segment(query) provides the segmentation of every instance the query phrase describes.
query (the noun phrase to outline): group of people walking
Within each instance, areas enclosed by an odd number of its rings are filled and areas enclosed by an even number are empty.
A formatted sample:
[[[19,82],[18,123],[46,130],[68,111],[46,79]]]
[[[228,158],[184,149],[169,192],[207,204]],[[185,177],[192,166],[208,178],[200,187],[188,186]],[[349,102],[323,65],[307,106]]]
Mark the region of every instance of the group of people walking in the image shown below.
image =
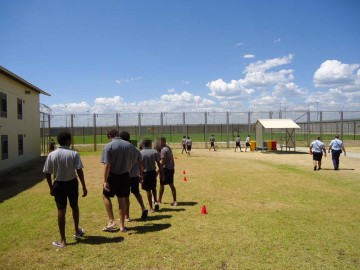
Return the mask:
[[[326,158],[326,148],[324,143],[322,142],[320,137],[317,137],[317,139],[313,141],[310,145],[310,154],[312,154],[313,158],[314,171],[319,170],[321,170],[322,162],[322,160],[323,154]],[[340,161],[339,161],[341,153],[344,153],[345,157],[346,156],[346,152],[344,144],[339,138],[339,135],[336,135],[334,139],[330,142],[328,149],[328,153],[332,152],[332,159],[334,170],[339,170]]]
[[[140,150],[130,143],[130,135],[126,130],[120,133],[116,130],[111,130],[108,134],[109,143],[105,145],[100,161],[104,164],[103,185],[103,200],[109,221],[102,231],[110,231],[119,230],[123,232],[128,232],[124,222],[131,222],[129,193],[133,193],[141,209],[141,218],[146,219],[149,213],[159,210],[166,184],[170,187],[173,199],[172,206],[177,206],[176,191],[174,180],[175,165],[172,150],[166,143],[166,138],[161,138],[153,150],[151,140],[146,139],[140,144]],[[50,189],[50,194],[54,196],[58,211],[58,224],[61,240],[51,243],[60,249],[66,245],[65,226],[65,217],[68,199],[72,210],[75,230],[74,238],[78,239],[83,236],[84,230],[79,227],[78,184],[78,177],[82,186],[83,197],[87,197],[87,191],[82,162],[78,153],[70,148],[72,135],[68,132],[60,132],[57,137],[60,146],[48,155],[43,169]],[[117,196],[120,218],[119,229],[116,225],[111,198]],[[139,185],[146,191],[149,209],[146,208],[140,192]],[[159,194],[157,198],[157,175],[160,179],[160,186]],[[54,175],[54,182],[51,176]]]

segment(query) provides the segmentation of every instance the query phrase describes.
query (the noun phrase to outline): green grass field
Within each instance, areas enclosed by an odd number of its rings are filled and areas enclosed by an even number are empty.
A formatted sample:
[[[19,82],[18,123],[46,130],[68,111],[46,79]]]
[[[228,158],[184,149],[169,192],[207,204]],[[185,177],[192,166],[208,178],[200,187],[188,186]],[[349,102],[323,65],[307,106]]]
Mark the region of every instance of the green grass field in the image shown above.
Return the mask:
[[[222,150],[215,152],[196,149],[190,159],[175,149],[176,165],[175,183],[177,187],[179,206],[170,207],[171,198],[169,189],[165,189],[165,196],[159,212],[150,215],[146,221],[140,221],[141,210],[136,201],[131,196],[131,216],[133,221],[127,224],[129,233],[106,233],[101,230],[108,223],[101,195],[103,167],[99,162],[100,153],[81,153],[89,193],[86,198],[79,198],[81,217],[80,222],[85,231],[85,237],[77,242],[73,240],[73,225],[70,208],[67,214],[67,234],[68,246],[57,251],[50,243],[59,238],[55,203],[49,193],[46,181],[39,178],[42,163],[38,168],[28,168],[38,173],[28,174],[26,169],[8,175],[6,185],[0,185],[0,269],[290,269],[360,269],[360,174],[358,169],[359,159],[341,156],[341,171],[332,171],[331,157],[324,158],[323,170],[314,172],[310,155],[302,153],[262,153],[256,152],[236,153],[232,150]],[[35,181],[33,186],[11,185],[11,178],[21,181]],[[207,207],[208,215],[200,215],[203,204]],[[187,182],[183,181],[183,169],[186,173]]]

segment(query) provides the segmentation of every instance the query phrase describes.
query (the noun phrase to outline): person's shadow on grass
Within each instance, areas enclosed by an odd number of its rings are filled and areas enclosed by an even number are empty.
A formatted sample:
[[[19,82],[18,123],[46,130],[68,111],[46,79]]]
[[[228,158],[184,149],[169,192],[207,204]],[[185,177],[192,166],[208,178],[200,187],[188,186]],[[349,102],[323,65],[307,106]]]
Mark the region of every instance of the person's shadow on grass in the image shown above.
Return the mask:
[[[91,236],[84,236],[80,239],[76,240],[78,241],[72,244],[81,243],[93,245],[96,245],[112,243],[119,243],[123,241],[124,239],[124,237],[119,236],[112,238],[101,236],[89,235]]]
[[[161,231],[167,229],[171,227],[171,225],[170,223],[166,223],[164,224],[150,224],[138,226],[130,227],[128,229],[129,234],[142,234],[154,232]]]
[[[167,219],[172,217],[172,215],[151,215],[146,218],[142,219],[140,218],[132,219],[132,221],[143,222],[150,221],[154,221],[163,219]]]
[[[181,208],[159,208],[161,209],[157,211],[160,212],[179,212],[184,211],[187,209]]]

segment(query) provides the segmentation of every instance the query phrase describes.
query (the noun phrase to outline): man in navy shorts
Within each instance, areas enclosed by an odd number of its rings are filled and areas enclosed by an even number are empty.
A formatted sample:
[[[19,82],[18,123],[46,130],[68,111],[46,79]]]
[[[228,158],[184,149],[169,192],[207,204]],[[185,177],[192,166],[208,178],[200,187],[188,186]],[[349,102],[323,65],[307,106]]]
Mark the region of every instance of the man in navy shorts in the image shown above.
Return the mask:
[[[135,146],[131,144],[132,152],[132,167],[130,173],[130,187],[131,193],[133,193],[141,207],[142,213],[141,218],[144,219],[146,218],[148,214],[148,210],[145,208],[141,194],[140,195],[139,185],[142,181],[143,175],[142,160],[140,151]],[[125,219],[128,223],[129,222],[131,221],[129,212],[130,210],[130,201],[128,196],[126,199],[126,212]],[[128,142],[130,142],[130,136],[129,132],[125,131],[121,131],[120,137],[124,140]]]
[[[70,149],[71,141],[71,134],[68,132],[60,132],[57,137],[58,142],[60,145],[57,150],[50,152],[47,158],[43,169],[50,189],[50,195],[54,196],[58,211],[58,223],[61,239],[62,240],[51,243],[60,249],[66,245],[65,227],[66,217],[67,200],[69,200],[70,206],[72,209],[75,231],[74,238],[78,239],[85,233],[79,226],[79,213],[78,198],[79,194],[78,189],[78,181],[77,176],[79,177],[83,191],[82,197],[87,196],[87,190],[84,177],[83,170],[82,171],[83,166],[79,154],[75,151]],[[56,180],[52,183],[52,175],[53,173]]]
[[[142,160],[143,168],[143,176],[142,189],[146,191],[147,193],[148,202],[150,207],[150,211],[153,212],[160,209],[157,201],[156,176],[157,178],[156,167],[156,163],[159,169],[160,177],[163,177],[163,170],[160,163],[160,159],[158,154],[155,150],[151,148],[152,146],[151,140],[145,139],[143,142],[143,148],[141,151]],[[152,202],[154,199],[154,209]]]
[[[174,185],[174,179],[175,165],[172,151],[170,147],[166,144],[166,138],[162,137],[160,140],[162,149],[161,150],[161,166],[163,167],[164,171],[164,177],[160,178],[160,183],[159,200],[158,200],[161,204],[165,185],[169,185],[171,189],[173,198],[173,203],[170,205],[175,206],[177,206],[176,193],[176,189]]]
[[[109,224],[102,230],[106,231],[110,231],[116,228],[116,223],[115,225],[113,210],[110,198],[116,196],[118,198],[120,217],[120,232],[128,232],[124,224],[125,220],[126,206],[126,197],[129,197],[130,193],[130,178],[129,174],[131,167],[131,144],[121,139],[117,130],[113,130],[108,133],[108,137],[112,140],[107,144],[106,144],[102,153],[101,163],[105,164],[104,172],[103,195],[103,200],[109,219]]]
[[[321,170],[322,158],[324,152],[324,156],[326,157],[326,150],[325,145],[320,139],[320,137],[316,137],[318,138],[310,144],[310,153],[312,154],[313,158],[314,171],[316,171],[316,169]]]

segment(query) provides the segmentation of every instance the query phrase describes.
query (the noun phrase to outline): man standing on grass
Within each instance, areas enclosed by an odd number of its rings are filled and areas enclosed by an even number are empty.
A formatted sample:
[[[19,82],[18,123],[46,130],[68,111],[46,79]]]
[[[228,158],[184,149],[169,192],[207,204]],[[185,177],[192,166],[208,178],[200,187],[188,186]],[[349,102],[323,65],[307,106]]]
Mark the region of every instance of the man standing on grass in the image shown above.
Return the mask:
[[[236,140],[235,153],[238,147],[239,147],[241,152],[243,152],[241,148],[240,136],[238,134]]]
[[[245,147],[245,152],[247,152],[247,149],[249,146],[251,151],[250,142],[250,135],[247,135],[245,142],[246,148]]]
[[[314,155],[313,156],[313,160],[314,170],[315,172],[318,167],[318,170],[321,170],[321,167],[323,152],[325,157],[326,157],[326,150],[325,145],[320,139],[320,137],[316,137],[318,138],[310,144],[310,154]]]
[[[72,213],[75,231],[74,238],[77,239],[84,235],[84,231],[79,226],[79,218],[80,216],[78,202],[78,198],[79,194],[78,189],[78,181],[77,176],[79,177],[83,191],[82,197],[87,197],[87,190],[84,177],[83,170],[82,171],[83,166],[79,154],[75,151],[70,149],[71,141],[71,134],[68,132],[60,132],[57,137],[58,142],[60,145],[57,150],[50,152],[47,158],[43,169],[50,189],[50,195],[54,196],[58,211],[58,223],[61,239],[62,240],[51,243],[60,249],[66,245],[65,227],[66,219],[67,200],[69,200],[70,206],[72,209]],[[55,181],[52,184],[52,174],[54,174]]]
[[[209,152],[210,151],[212,147],[214,150],[215,151],[216,151],[215,146],[215,140],[214,135],[211,135],[210,140],[209,138],[210,144]]]
[[[150,212],[154,212],[155,210],[159,210],[159,205],[157,200],[156,177],[157,179],[156,163],[159,169],[160,178],[163,178],[163,170],[161,166],[159,156],[155,149],[151,149],[152,145],[151,140],[145,139],[143,142],[143,149],[139,152],[141,152],[143,168],[143,178],[142,187],[147,193],[148,202],[150,207]],[[154,200],[154,209],[153,206],[152,200]]]
[[[175,206],[177,206],[176,193],[176,189],[174,185],[174,179],[175,165],[173,156],[171,148],[166,144],[166,138],[162,137],[160,140],[161,144],[161,166],[164,170],[164,177],[160,177],[160,182],[159,201],[161,204],[165,185],[169,185],[171,189],[173,198],[173,203],[170,205]]]
[[[346,151],[343,142],[339,139],[339,135],[336,135],[334,140],[331,141],[329,146],[328,153],[330,153],[330,149],[332,154],[332,158],[334,169],[335,170],[339,170],[339,159],[342,152],[344,152],[345,157],[346,155]]]
[[[186,136],[183,136],[182,143],[181,141],[182,147],[182,152],[181,152],[183,155],[184,150],[186,154],[187,152],[187,141]]]
[[[113,209],[110,198],[116,195],[118,200],[120,216],[120,232],[128,232],[124,224],[125,220],[126,204],[126,199],[130,194],[130,178],[129,174],[131,167],[131,144],[121,139],[117,130],[113,130],[109,132],[108,136],[111,141],[107,144],[105,146],[102,153],[101,163],[105,164],[104,172],[103,195],[104,204],[108,215],[109,221],[108,225],[102,230],[107,231],[115,230],[116,226],[114,219]]]
[[[192,146],[192,141],[190,137],[188,135],[186,142],[186,147],[188,156],[190,157]]]
[[[141,218],[144,219],[147,217],[148,213],[144,205],[142,196],[141,195],[139,189],[139,185],[142,181],[143,175],[142,160],[140,151],[134,146],[131,143],[132,153],[132,167],[130,171],[130,185],[131,193],[133,193],[141,207],[142,213]],[[129,197],[127,197],[126,200],[126,210],[125,221],[130,222],[131,220],[129,215],[130,203]],[[122,133],[121,131],[120,137],[124,140],[128,142],[130,142],[130,135],[127,131],[123,131]]]

